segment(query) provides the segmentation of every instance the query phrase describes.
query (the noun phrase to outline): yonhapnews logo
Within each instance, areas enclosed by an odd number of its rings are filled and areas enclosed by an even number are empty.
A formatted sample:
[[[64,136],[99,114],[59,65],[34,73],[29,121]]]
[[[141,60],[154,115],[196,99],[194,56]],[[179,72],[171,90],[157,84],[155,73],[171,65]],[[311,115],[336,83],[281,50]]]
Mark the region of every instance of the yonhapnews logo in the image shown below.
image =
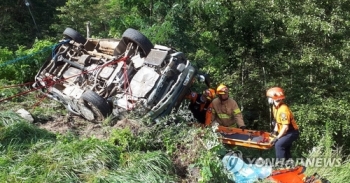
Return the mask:
[[[274,158],[260,158],[262,157],[254,158],[245,158],[243,157],[243,153],[240,151],[233,151],[226,154],[223,160],[224,164],[225,164],[229,171],[234,172],[240,171],[243,168],[247,166],[262,167],[283,168],[290,167],[294,167],[298,165],[304,166],[307,167],[340,167],[342,164],[342,159],[340,158],[319,157],[307,158],[298,158],[286,160],[282,160]]]

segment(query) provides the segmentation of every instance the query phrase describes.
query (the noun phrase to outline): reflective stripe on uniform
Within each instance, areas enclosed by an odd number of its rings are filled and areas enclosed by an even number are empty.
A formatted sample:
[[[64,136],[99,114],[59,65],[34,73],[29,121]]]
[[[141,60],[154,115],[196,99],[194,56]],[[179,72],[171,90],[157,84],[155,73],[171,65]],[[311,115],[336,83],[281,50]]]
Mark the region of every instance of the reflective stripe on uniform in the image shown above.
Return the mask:
[[[238,108],[233,111],[234,115],[241,113],[240,109]]]
[[[220,119],[230,119],[230,116],[226,114],[222,113],[218,114],[220,113],[217,114]]]

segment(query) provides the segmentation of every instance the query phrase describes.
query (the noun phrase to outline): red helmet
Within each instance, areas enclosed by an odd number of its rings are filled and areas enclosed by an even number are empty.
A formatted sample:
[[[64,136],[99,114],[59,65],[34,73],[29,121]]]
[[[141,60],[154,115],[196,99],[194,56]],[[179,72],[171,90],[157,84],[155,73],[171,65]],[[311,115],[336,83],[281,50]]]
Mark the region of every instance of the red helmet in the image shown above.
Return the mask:
[[[228,94],[228,90],[227,86],[226,86],[222,84],[221,84],[217,87],[216,92],[219,96],[220,95]]]
[[[280,100],[285,99],[285,95],[283,89],[279,87],[274,87],[269,89],[268,89],[266,93],[266,96],[273,99],[274,100]]]
[[[213,100],[215,97],[215,90],[210,88],[203,91],[204,96],[205,95],[208,100]]]

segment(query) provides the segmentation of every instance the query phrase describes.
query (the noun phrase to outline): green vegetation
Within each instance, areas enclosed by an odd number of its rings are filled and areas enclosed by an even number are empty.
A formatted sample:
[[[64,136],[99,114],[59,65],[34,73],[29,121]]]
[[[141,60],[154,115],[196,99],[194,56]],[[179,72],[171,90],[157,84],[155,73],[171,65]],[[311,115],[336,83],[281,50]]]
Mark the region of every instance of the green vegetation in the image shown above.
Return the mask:
[[[171,125],[166,128],[159,126],[157,131],[144,128],[144,131],[139,131],[137,135],[132,133],[129,128],[111,130],[110,138],[105,140],[98,139],[93,137],[85,138],[80,138],[71,134],[62,135],[49,132],[39,128],[34,125],[22,120],[15,113],[7,112],[2,112],[1,116],[8,119],[6,123],[2,123],[0,140],[1,144],[0,149],[0,161],[2,169],[0,176],[0,180],[14,182],[131,182],[178,182],[181,177],[179,177],[180,171],[186,172],[186,167],[190,164],[190,169],[200,171],[201,176],[197,175],[194,179],[203,179],[199,182],[206,182],[210,180],[227,180],[227,177],[221,171],[220,161],[217,156],[216,150],[211,150],[207,151],[201,143],[208,144],[212,141],[204,136],[208,131],[204,129],[198,129],[190,127],[186,125]],[[174,162],[183,163],[187,166],[181,167],[175,165]],[[217,147],[219,144],[216,139],[210,139],[215,141]],[[173,162],[172,158],[178,159]]]
[[[112,128],[108,139],[98,139],[94,137],[82,138],[69,133],[63,135],[49,132],[23,120],[13,112],[1,112],[3,122],[0,126],[0,163],[1,167],[0,180],[12,182],[130,182],[201,182],[230,182],[228,174],[223,168],[221,158],[226,152],[225,147],[217,139],[216,134],[207,129],[195,128],[186,124],[173,124],[166,126],[154,126],[150,128],[142,127],[136,132],[127,128]],[[316,157],[330,157],[343,159],[342,165],[335,167],[310,167],[305,171],[308,176],[316,172],[332,182],[342,182],[350,179],[347,170],[350,165],[348,157],[344,155],[340,148],[334,148],[332,141],[326,136],[323,141],[305,156],[309,158]],[[233,150],[241,150],[243,154],[252,157],[257,157],[262,155],[257,151],[236,147]],[[265,155],[269,157],[274,157],[267,151]],[[140,120],[139,125],[144,125]]]
[[[311,173],[316,172],[327,177],[332,182],[349,182],[349,176],[345,173],[349,166],[348,157],[350,152],[349,97],[350,70],[349,5],[348,0],[333,0],[303,1],[297,0],[275,1],[264,0],[236,1],[219,0],[215,1],[185,0],[90,0],[86,1],[66,0],[32,0],[29,7],[23,1],[3,0],[1,4],[0,39],[0,100],[30,89],[30,85],[41,65],[50,54],[66,27],[72,27],[85,36],[87,21],[91,23],[91,37],[101,38],[110,37],[118,37],[129,27],[141,30],[153,43],[172,46],[185,53],[195,66],[212,77],[213,88],[222,82],[230,87],[231,96],[235,98],[243,111],[246,124],[250,129],[269,130],[269,111],[265,96],[265,89],[277,85],[285,89],[288,103],[293,111],[301,130],[301,137],[294,146],[294,157],[302,157],[313,156],[316,148],[317,156],[341,156],[344,161],[342,167],[322,169],[307,169]],[[223,174],[219,158],[224,152],[222,145],[206,146],[216,141],[209,129],[199,129],[185,125],[152,125],[142,126],[144,122],[138,121],[140,131],[108,129],[114,122],[110,119],[103,124],[108,137],[105,141],[93,137],[80,139],[73,133],[61,135],[42,130],[21,120],[13,111],[22,108],[31,109],[41,98],[33,93],[1,102],[0,123],[1,162],[0,180],[10,182],[137,182],[176,182],[190,179],[195,182],[223,182],[228,178]],[[60,117],[67,123],[72,123],[70,117],[66,117],[65,109],[44,100],[32,112],[36,123],[46,122]],[[240,149],[250,156],[260,156],[259,151]],[[20,88],[3,88],[7,86],[24,83],[28,84]],[[274,157],[273,151],[264,151],[262,157]]]

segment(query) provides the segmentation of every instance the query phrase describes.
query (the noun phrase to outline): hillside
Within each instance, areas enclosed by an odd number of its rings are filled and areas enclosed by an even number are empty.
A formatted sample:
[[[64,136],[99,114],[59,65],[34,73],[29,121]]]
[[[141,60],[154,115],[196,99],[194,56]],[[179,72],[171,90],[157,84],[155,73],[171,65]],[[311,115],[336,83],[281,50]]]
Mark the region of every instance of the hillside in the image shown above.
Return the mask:
[[[20,97],[17,102],[6,102],[1,107],[1,119],[2,123],[0,140],[2,152],[0,157],[2,167],[8,167],[0,176],[0,180],[11,180],[19,183],[21,179],[27,182],[50,181],[91,182],[170,182],[232,182],[221,164],[221,159],[228,149],[217,141],[210,128],[204,129],[196,127],[191,121],[186,110],[181,110],[177,116],[172,115],[158,124],[138,120],[135,116],[129,115],[121,119],[109,119],[100,124],[89,122],[80,117],[67,114],[60,104],[46,99],[31,111],[35,121],[31,124],[18,116],[13,112],[24,106],[28,108],[36,102],[35,92],[25,97]],[[346,159],[341,167],[311,167],[306,170],[309,175],[316,172],[334,182],[349,179],[348,175],[340,176],[338,175],[350,165]],[[238,150],[244,153],[245,157],[273,157],[273,151],[258,151],[250,149],[231,147],[230,150]],[[318,151],[312,152],[308,156],[341,156],[341,151],[334,152],[321,145]],[[179,124],[179,117],[183,117],[181,122]],[[22,166],[26,166],[25,171]]]
[[[19,150],[23,152],[16,155],[26,159],[21,161],[31,161],[34,165],[29,165],[37,168],[31,175],[25,175],[18,172],[22,163],[8,156],[10,152],[3,150],[1,156],[4,161],[2,165],[8,166],[8,161],[14,162],[12,168],[7,169],[6,173],[0,174],[0,180],[20,180],[16,178],[21,177],[35,182],[39,180],[51,180],[50,176],[43,178],[45,174],[51,172],[48,170],[40,170],[36,164],[40,162],[42,167],[51,166],[45,163],[58,163],[53,156],[60,156],[54,152],[47,154],[45,152],[53,151],[58,146],[66,143],[67,153],[73,155],[65,158],[65,164],[71,164],[68,162],[84,163],[84,158],[77,160],[74,154],[83,152],[76,152],[80,149],[73,150],[74,146],[80,143],[87,148],[94,148],[96,144],[104,145],[120,155],[109,160],[95,160],[103,164],[114,159],[117,169],[108,166],[103,168],[109,176],[115,176],[112,171],[122,169],[129,172],[128,167],[138,164],[140,160],[134,160],[153,154],[152,157],[157,161],[162,161],[153,166],[155,173],[150,176],[149,180],[145,179],[144,182],[157,182],[167,180],[177,180],[174,182],[205,182],[209,180],[228,180],[226,176],[218,177],[212,177],[221,174],[220,161],[213,152],[207,150],[206,144],[213,140],[204,136],[210,132],[210,129],[203,129],[193,126],[192,123],[176,123],[170,118],[158,125],[132,119],[132,116],[126,116],[122,119],[110,119],[100,124],[89,122],[80,117],[67,114],[63,107],[59,104],[46,99],[35,108],[29,108],[37,102],[35,92],[25,97],[19,97],[17,102],[5,102],[1,107],[2,135],[0,139],[2,150],[10,148],[16,152]],[[108,180],[98,178],[100,173],[87,170],[76,170],[73,177],[62,174],[57,166],[59,174],[54,176],[59,176],[61,180],[74,180],[78,182],[88,182],[93,176],[93,180]],[[24,120],[17,116],[14,112],[26,105],[34,119],[33,123]],[[44,153],[45,159],[52,159],[48,162],[42,162],[31,157]],[[134,175],[130,175],[127,179],[131,182],[138,182]],[[50,146],[36,149],[43,144],[51,143]],[[159,172],[158,168],[165,167],[167,172]],[[129,174],[141,174],[135,170],[130,170]],[[107,152],[102,151],[102,156],[108,156]],[[86,156],[94,156],[95,150],[92,150],[93,153]],[[95,169],[87,164],[85,168]],[[15,170],[18,175],[12,176]],[[201,167],[208,170],[200,171]],[[211,170],[212,165],[215,169]],[[92,163],[91,166],[97,166]]]
[[[55,58],[56,47],[67,27],[73,28],[86,38],[99,39],[119,39],[128,28],[136,29],[146,36],[152,44],[166,45],[182,52],[199,72],[209,74],[213,89],[222,83],[228,86],[231,97],[236,100],[242,112],[248,129],[269,131],[272,117],[265,91],[274,86],[282,87],[286,95],[286,103],[290,106],[300,130],[300,137],[293,147],[293,157],[301,159],[308,158],[312,160],[319,158],[341,159],[341,167],[312,165],[306,169],[309,176],[316,172],[333,182],[349,182],[350,128],[349,120],[350,98],[350,38],[349,34],[350,10],[348,0],[336,0],[300,1],[296,0],[274,1],[253,0],[245,1],[153,0],[149,1],[123,0],[99,0],[87,1],[65,0],[26,0],[22,1],[4,0],[0,4],[2,20],[0,24],[0,94],[0,182],[209,182],[228,182],[230,178],[223,169],[221,159],[230,150],[240,150],[246,158],[274,158],[274,149],[262,151],[238,147],[229,148],[218,142],[215,133],[209,128],[198,128],[191,124],[186,106],[182,108],[181,113],[173,114],[157,123],[142,119],[132,113],[116,119],[107,118],[100,123],[88,122],[79,117],[68,114],[65,108],[35,92],[6,101],[5,99],[29,89],[39,70],[50,56]],[[22,108],[27,110],[34,116],[34,122],[30,124],[13,113]],[[201,92],[205,86],[195,84],[191,90]],[[136,45],[136,51],[146,55],[147,50]],[[175,79],[171,77],[163,86],[171,86]],[[84,62],[70,52],[73,60]],[[174,67],[172,71],[182,70],[182,67]],[[21,86],[17,88],[5,88],[11,85]],[[80,51],[80,44],[72,50]],[[45,73],[42,81],[48,81]],[[43,70],[51,70],[57,66],[53,63],[52,68]]]

